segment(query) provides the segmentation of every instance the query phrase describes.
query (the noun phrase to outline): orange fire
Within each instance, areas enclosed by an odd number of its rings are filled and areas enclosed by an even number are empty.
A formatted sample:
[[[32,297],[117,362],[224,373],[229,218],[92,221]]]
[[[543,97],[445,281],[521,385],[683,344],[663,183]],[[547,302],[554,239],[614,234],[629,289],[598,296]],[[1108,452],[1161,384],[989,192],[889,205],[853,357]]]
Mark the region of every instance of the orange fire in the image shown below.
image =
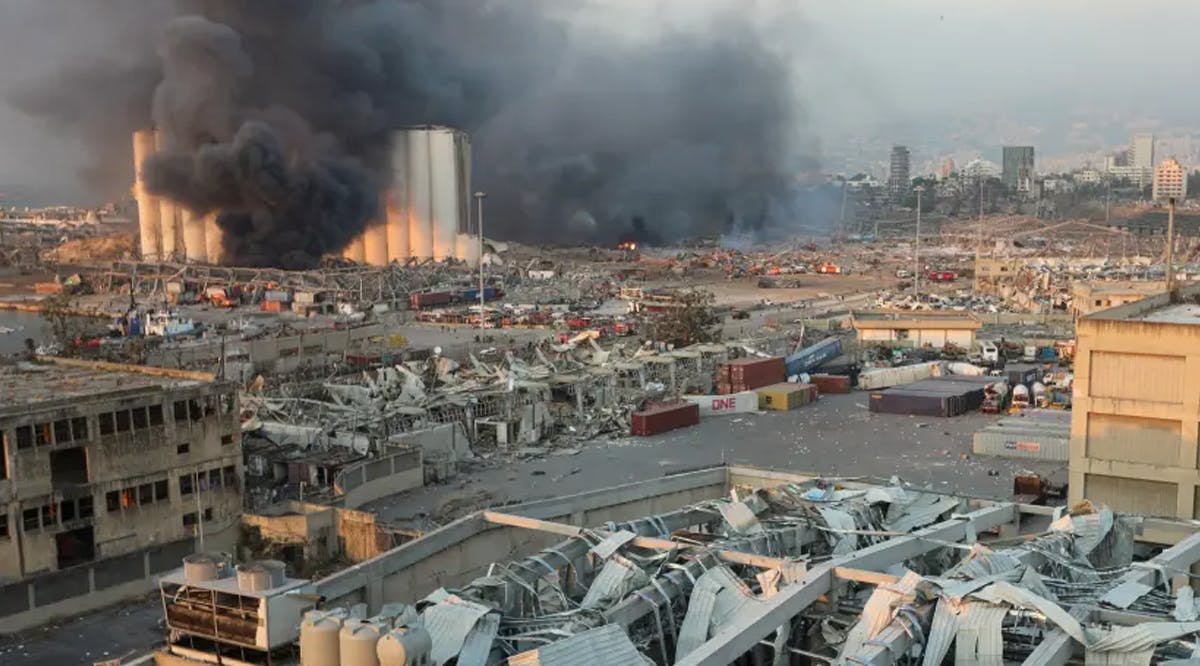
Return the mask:
[[[637,251],[637,243],[632,241],[625,241],[618,244],[618,249],[629,251]]]

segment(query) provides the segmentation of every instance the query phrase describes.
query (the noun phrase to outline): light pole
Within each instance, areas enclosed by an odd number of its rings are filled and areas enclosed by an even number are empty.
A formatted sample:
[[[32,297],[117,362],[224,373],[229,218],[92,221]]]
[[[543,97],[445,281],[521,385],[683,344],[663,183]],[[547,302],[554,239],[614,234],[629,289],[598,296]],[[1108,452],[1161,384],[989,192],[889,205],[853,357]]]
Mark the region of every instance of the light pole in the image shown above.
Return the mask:
[[[983,241],[984,198],[984,182],[981,174],[978,181],[979,189],[979,215],[976,244],[974,275],[974,291],[979,292],[979,265]]]
[[[1165,273],[1166,289],[1169,295],[1173,291],[1174,285],[1173,256],[1174,234],[1174,224],[1175,204],[1176,200],[1173,196],[1168,198],[1168,222],[1166,252],[1166,268]]]
[[[923,185],[919,185],[914,188],[917,196],[916,219],[916,224],[914,250],[914,268],[913,285],[914,297],[919,298],[920,266],[919,252],[920,246],[920,231],[921,219],[922,193],[925,189]]]
[[[479,296],[480,302],[479,327],[484,329],[485,287],[484,260],[484,247],[483,226],[484,222],[483,213],[483,202],[487,195],[485,192],[479,191],[474,194],[477,204],[477,209],[479,269]]]

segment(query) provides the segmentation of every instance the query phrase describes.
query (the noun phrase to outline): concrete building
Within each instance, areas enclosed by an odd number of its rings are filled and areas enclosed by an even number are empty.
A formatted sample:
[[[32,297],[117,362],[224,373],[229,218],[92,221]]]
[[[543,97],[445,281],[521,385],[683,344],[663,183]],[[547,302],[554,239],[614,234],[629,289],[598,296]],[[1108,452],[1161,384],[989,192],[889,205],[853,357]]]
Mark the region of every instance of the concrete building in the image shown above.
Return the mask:
[[[1153,133],[1139,133],[1132,136],[1129,154],[1129,164],[1140,169],[1154,169],[1155,165],[1155,161],[1154,144],[1155,142]]]
[[[1108,169],[1109,176],[1115,181],[1119,182],[1123,181],[1138,187],[1144,187],[1152,182],[1154,174],[1154,168],[1146,168],[1129,165],[1118,165],[1113,166]]]
[[[902,203],[909,195],[911,176],[910,150],[905,146],[897,145],[891,150],[888,189],[890,200],[894,203]]]
[[[214,380],[211,375],[133,366],[52,359],[44,363],[0,367],[0,597],[0,633],[35,624],[65,612],[77,613],[148,591],[148,577],[176,566],[180,556],[193,552],[206,537],[208,548],[230,548],[242,507],[242,455],[237,390],[233,383]]]
[[[1165,281],[1080,281],[1072,282],[1072,312],[1077,317],[1086,316],[1099,311],[1127,304],[1163,292],[1165,288]]]
[[[1173,158],[1168,158],[1155,168],[1153,184],[1153,199],[1163,201],[1173,198],[1180,202],[1187,197],[1187,171]]]
[[[851,313],[851,324],[856,330],[859,343],[865,345],[877,344],[918,347],[929,346],[940,349],[949,343],[968,349],[974,346],[976,333],[982,325],[979,319],[970,312],[946,311],[868,311]]]
[[[1088,168],[1087,169],[1083,169],[1074,174],[1074,179],[1076,183],[1083,184],[1098,184],[1102,182],[1102,176],[1100,172],[1094,169]]]
[[[1197,454],[1200,435],[1200,306],[1195,304],[1200,294],[1200,284],[1179,289],[1174,296],[1165,293],[1081,317],[1076,324],[1077,345],[1070,467],[1070,502],[1075,502],[1085,497],[1118,510],[1157,516],[1200,518],[1200,459]]]
[[[956,173],[954,159],[949,157],[942,161],[939,171],[939,180],[946,180]]]
[[[1002,183],[1013,191],[1025,193],[1032,191],[1035,171],[1034,146],[1004,146],[1002,150]]]

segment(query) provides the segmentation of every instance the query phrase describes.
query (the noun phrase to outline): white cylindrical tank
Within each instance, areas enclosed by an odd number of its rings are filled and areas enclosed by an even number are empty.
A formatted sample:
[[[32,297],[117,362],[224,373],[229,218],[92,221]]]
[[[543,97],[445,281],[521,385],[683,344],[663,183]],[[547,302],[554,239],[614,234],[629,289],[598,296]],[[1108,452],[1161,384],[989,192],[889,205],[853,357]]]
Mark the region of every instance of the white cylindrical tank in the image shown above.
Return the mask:
[[[257,592],[274,588],[271,569],[262,562],[248,562],[236,565],[235,570],[239,589],[246,591]]]
[[[395,188],[389,188],[385,193],[383,200],[386,222],[386,236],[389,262],[394,261],[405,262],[410,258],[407,209],[399,205]]]
[[[462,182],[459,167],[462,162],[458,137],[462,133],[445,129],[423,130],[429,137],[429,151],[432,201],[433,255],[437,260],[455,256],[457,236],[465,202],[461,195]]]
[[[211,581],[218,578],[222,564],[219,559],[209,554],[199,553],[183,557],[183,566],[185,581],[190,584],[196,584]]]
[[[345,609],[336,609],[332,611],[315,610],[305,613],[300,629],[299,645],[301,666],[340,666],[340,641],[339,634],[345,618]]]
[[[383,266],[387,264],[389,251],[386,222],[382,213],[380,218],[369,222],[363,233],[364,253],[365,262],[372,266]]]
[[[418,626],[400,626],[389,632],[377,643],[377,655],[380,666],[423,666],[430,663],[430,659],[432,648],[432,640],[429,633],[425,628]]]
[[[384,631],[383,627],[375,623],[365,620],[352,619],[345,622],[339,633],[339,654],[341,666],[380,666],[377,650],[377,644]]]
[[[154,130],[140,130],[133,133],[133,147],[135,172],[134,193],[138,208],[140,250],[143,260],[152,262],[159,261],[162,255],[159,236],[161,210],[158,198],[150,194],[145,188],[142,171],[144,161],[158,150]]]
[[[179,207],[184,238],[184,254],[186,261],[194,263],[208,263],[206,234],[204,218],[196,214],[188,208]]]
[[[178,208],[174,202],[159,196],[159,221],[160,259],[164,261],[170,261],[183,256],[183,241],[181,223],[178,212]],[[157,151],[162,152],[166,147],[166,142],[163,134],[159,129],[154,132]]]
[[[217,222],[218,212],[213,211],[203,217],[205,237],[206,255],[208,261],[213,264],[220,264],[223,256],[223,231]]]
[[[365,245],[363,236],[359,235],[352,240],[343,250],[343,257],[356,263],[361,264],[365,264]]]

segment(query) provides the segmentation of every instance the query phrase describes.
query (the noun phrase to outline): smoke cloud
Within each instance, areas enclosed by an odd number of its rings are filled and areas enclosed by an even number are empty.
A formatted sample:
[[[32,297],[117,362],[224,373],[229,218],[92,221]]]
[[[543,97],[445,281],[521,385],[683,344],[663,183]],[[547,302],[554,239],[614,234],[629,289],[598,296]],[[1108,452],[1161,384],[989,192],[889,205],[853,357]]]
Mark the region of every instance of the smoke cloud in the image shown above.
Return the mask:
[[[97,57],[65,65],[51,85],[20,89],[8,98],[13,105],[60,127],[70,126],[98,151],[152,120],[165,134],[168,149],[146,164],[147,187],[203,212],[217,209],[231,262],[310,267],[325,253],[340,250],[378,214],[379,191],[388,184],[387,132],[398,127],[435,123],[463,128],[473,137],[474,187],[488,191],[488,235],[537,242],[609,241],[631,232],[635,220],[659,237],[787,228],[813,214],[811,203],[798,194],[797,177],[816,170],[789,58],[804,23],[780,0],[604,0],[179,0],[148,16],[117,0],[106,0],[138,22],[154,21],[155,51],[113,68]],[[49,112],[83,93],[95,95],[103,117]]]

